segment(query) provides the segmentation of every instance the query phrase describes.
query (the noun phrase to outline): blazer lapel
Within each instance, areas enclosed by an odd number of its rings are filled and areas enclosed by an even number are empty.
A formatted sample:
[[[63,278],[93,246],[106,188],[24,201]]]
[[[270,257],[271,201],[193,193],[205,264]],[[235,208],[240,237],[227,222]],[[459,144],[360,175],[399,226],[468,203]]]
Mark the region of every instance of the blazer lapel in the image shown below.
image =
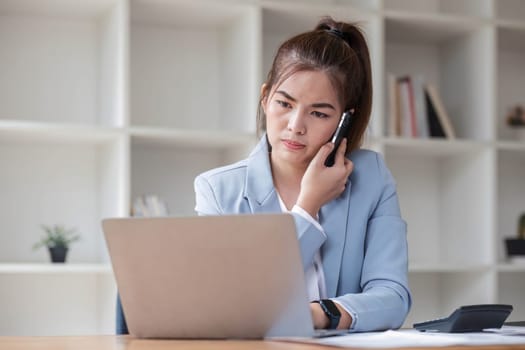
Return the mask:
[[[322,207],[319,216],[320,222],[328,238],[323,245],[321,249],[327,296],[334,297],[337,290],[340,272],[343,252],[347,234],[348,222],[344,222],[344,225],[341,224],[341,218],[349,218],[348,211],[349,213],[350,199],[351,183],[349,180],[345,190],[341,196]]]
[[[269,160],[268,146],[265,134],[248,158],[246,179],[244,192],[244,196],[247,200],[251,209],[252,213],[282,212],[281,210],[276,192],[274,187]]]

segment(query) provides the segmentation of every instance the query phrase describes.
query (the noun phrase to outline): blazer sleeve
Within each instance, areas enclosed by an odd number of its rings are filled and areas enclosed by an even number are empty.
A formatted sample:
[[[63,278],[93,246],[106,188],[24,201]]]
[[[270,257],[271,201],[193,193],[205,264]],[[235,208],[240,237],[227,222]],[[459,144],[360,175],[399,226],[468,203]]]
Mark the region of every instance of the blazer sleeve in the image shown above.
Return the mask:
[[[198,215],[219,215],[223,214],[223,212],[219,205],[212,187],[210,183],[201,175],[200,175],[195,178],[194,182],[194,186],[196,202],[195,210]]]
[[[411,298],[408,283],[408,251],[406,233],[406,223],[401,217],[394,179],[380,156],[376,155],[380,177],[383,183],[378,202],[368,222],[365,243],[365,253],[361,277],[361,293],[349,294],[334,298],[355,316],[352,331],[364,331],[381,330],[401,327],[411,306]]]

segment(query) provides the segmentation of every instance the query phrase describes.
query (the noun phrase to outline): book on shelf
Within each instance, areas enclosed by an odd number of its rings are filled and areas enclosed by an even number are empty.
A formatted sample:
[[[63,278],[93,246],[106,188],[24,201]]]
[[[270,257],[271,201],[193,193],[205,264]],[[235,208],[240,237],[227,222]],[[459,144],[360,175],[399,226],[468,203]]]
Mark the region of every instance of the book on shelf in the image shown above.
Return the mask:
[[[400,107],[399,103],[400,99],[399,94],[399,90],[397,87],[397,83],[395,75],[391,74],[388,74],[387,79],[389,105],[389,109],[388,118],[389,116],[388,125],[388,136],[397,136],[401,134],[401,124],[399,114],[400,116]]]
[[[401,114],[400,116],[402,128],[401,136],[406,137],[417,137],[417,121],[415,113],[415,106],[414,99],[412,82],[410,77],[405,76],[397,79],[398,89],[399,87],[400,105],[400,110]]]
[[[434,85],[430,84],[426,84],[425,89],[428,94],[431,104],[435,108],[437,116],[442,127],[446,137],[452,139],[456,138],[455,131],[452,125],[451,121],[444,104],[441,99],[440,95]]]
[[[425,96],[425,101],[427,108],[429,133],[431,137],[440,137],[442,138],[446,137],[445,133],[433,104],[429,95],[426,90],[424,94]]]
[[[414,97],[415,111],[417,123],[417,136],[421,138],[428,138],[430,135],[428,123],[428,117],[427,106],[425,97],[424,78],[418,75],[413,78],[412,81],[413,95]]]
[[[433,84],[426,83],[423,77],[419,75],[414,76],[406,75],[398,77],[390,73],[387,76],[388,98],[388,135],[392,136],[412,138],[420,138],[439,137],[452,139],[455,138],[455,131],[453,125],[438,91]]]

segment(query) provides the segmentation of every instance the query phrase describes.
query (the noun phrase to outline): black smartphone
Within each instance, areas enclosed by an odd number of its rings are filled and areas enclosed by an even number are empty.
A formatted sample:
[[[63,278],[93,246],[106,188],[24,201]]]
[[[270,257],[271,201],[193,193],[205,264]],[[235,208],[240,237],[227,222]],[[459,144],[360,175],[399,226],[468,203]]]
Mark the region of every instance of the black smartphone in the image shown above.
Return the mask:
[[[325,166],[329,167],[334,166],[337,149],[338,149],[343,138],[347,138],[346,137],[350,128],[352,114],[350,110],[343,112],[337,128],[332,136],[330,142],[334,143],[334,148],[332,152],[328,156],[325,161]]]

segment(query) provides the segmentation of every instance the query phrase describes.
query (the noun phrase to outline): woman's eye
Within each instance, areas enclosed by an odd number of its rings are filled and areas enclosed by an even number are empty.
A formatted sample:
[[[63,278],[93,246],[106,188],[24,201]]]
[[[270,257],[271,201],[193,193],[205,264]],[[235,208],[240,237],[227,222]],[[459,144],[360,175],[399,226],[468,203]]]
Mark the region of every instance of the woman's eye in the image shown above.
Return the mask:
[[[276,100],[276,101],[280,106],[285,108],[289,108],[291,107],[290,103],[289,103],[285,101],[280,100]]]
[[[315,111],[313,111],[312,114],[316,117],[321,118],[325,118],[330,117],[326,114],[321,112]]]

